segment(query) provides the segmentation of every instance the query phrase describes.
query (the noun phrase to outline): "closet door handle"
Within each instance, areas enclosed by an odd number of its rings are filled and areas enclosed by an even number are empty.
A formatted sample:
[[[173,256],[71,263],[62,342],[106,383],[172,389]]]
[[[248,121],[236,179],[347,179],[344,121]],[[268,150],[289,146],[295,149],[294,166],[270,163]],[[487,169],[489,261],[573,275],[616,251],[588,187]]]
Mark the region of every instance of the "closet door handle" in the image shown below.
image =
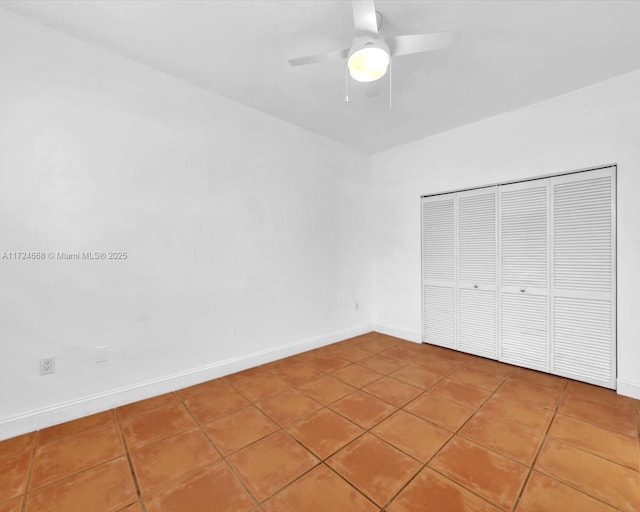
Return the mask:
[[[474,288],[477,289],[480,287],[476,284],[474,284]]]
[[[520,291],[520,292],[524,293],[526,291],[525,288],[521,288]]]

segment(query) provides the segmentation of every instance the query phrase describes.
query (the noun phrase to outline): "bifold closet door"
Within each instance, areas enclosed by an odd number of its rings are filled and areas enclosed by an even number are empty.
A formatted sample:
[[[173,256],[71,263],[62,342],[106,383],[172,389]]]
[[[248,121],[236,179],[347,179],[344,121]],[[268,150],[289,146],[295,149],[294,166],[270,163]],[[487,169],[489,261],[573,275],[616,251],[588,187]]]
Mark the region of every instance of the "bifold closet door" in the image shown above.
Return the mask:
[[[449,194],[422,198],[422,214],[423,308],[423,342],[455,349],[456,331],[456,293],[455,256],[456,198],[455,194]]]
[[[538,370],[549,371],[549,321],[548,308],[549,252],[548,235],[549,215],[548,211],[549,183],[547,179],[505,185],[500,187],[500,332],[500,349],[499,360],[509,363]]]
[[[616,386],[615,313],[616,284],[615,277],[615,167],[551,178],[552,200],[553,257],[552,262],[552,372],[568,377],[611,388]]]
[[[497,359],[497,253],[498,249],[497,216],[497,187],[486,188],[457,193],[457,291],[458,319],[457,348],[462,351],[494,359]]]
[[[611,388],[616,388],[616,269],[615,166],[596,170],[426,197],[422,201],[423,267],[423,341],[524,367],[547,372]]]

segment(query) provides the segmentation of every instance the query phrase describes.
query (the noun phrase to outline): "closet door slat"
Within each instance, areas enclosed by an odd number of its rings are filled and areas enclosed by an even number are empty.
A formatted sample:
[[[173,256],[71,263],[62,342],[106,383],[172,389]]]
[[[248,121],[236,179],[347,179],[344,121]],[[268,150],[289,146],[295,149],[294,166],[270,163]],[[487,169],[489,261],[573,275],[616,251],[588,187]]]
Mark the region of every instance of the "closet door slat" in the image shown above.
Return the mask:
[[[424,296],[423,301],[423,341],[427,343],[441,346],[449,348],[455,348],[456,317],[455,296],[455,288],[451,287],[442,287],[425,285],[423,289]]]
[[[459,289],[458,337],[459,341],[459,349],[465,352],[493,359],[497,359],[497,347],[496,292],[491,290]]]
[[[522,184],[502,186],[500,191],[501,213],[501,283],[504,286],[548,288],[548,272],[547,187],[546,179]]]
[[[470,283],[496,285],[496,278],[497,236],[496,229],[496,195],[495,186],[488,191],[484,191],[470,195],[459,194],[458,199],[458,281]]]
[[[529,295],[514,293],[502,293],[501,352],[501,361],[541,371],[548,371],[548,341],[548,301],[545,295]]]
[[[455,251],[454,236],[454,212],[455,204],[454,197],[448,197],[433,201],[424,201],[423,206],[423,278],[428,281],[438,281],[453,282],[455,278],[455,262],[454,255]]]

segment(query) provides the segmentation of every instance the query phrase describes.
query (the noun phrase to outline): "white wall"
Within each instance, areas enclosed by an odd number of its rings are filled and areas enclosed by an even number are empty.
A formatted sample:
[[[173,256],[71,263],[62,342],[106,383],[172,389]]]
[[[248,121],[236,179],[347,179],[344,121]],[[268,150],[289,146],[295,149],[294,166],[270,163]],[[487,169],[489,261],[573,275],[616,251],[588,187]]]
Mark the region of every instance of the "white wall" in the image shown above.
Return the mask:
[[[127,261],[0,261],[0,439],[202,380],[368,330],[371,317],[371,189],[370,156],[311,133],[0,10],[0,254],[12,251],[127,251]],[[56,356],[56,374],[44,377],[37,375],[40,357]],[[109,362],[95,364],[95,346],[109,345]]]
[[[404,335],[415,340],[421,339],[420,196],[422,195],[614,163],[618,164],[617,218],[618,222],[618,392],[640,397],[640,203],[640,70],[560,97],[380,153],[373,156],[374,288],[374,323],[379,329]]]
[[[186,385],[367,330],[372,318],[380,330],[420,340],[420,195],[610,163],[618,163],[618,305],[619,391],[640,397],[640,318],[638,312],[640,283],[640,157],[640,71],[555,99],[378,154],[371,157],[0,10],[0,253],[15,251],[127,251],[127,261],[0,261],[0,434],[2,438]],[[56,374],[44,377],[37,375],[39,358],[56,356]],[[109,362],[95,364],[95,346],[109,345]]]

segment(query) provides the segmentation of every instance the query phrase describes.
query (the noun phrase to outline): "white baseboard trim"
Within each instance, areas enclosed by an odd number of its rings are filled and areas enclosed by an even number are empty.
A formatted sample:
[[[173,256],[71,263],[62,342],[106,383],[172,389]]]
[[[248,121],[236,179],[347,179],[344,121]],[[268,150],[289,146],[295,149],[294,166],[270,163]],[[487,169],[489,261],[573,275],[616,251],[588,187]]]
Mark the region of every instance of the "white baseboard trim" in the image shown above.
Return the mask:
[[[373,330],[380,333],[411,341],[417,343],[422,343],[422,337],[420,333],[399,328],[380,324],[374,324]]]
[[[242,356],[220,361],[181,372],[114,389],[41,408],[17,415],[0,419],[0,440],[6,439],[61,423],[108,410],[130,403],[173,391],[293,355],[345,339],[367,333],[373,330],[372,325],[364,325],[312,338],[296,343],[272,348]]]
[[[618,394],[630,397],[637,399],[640,399],[640,383],[636,383],[628,381],[621,379],[617,379],[617,392]]]

